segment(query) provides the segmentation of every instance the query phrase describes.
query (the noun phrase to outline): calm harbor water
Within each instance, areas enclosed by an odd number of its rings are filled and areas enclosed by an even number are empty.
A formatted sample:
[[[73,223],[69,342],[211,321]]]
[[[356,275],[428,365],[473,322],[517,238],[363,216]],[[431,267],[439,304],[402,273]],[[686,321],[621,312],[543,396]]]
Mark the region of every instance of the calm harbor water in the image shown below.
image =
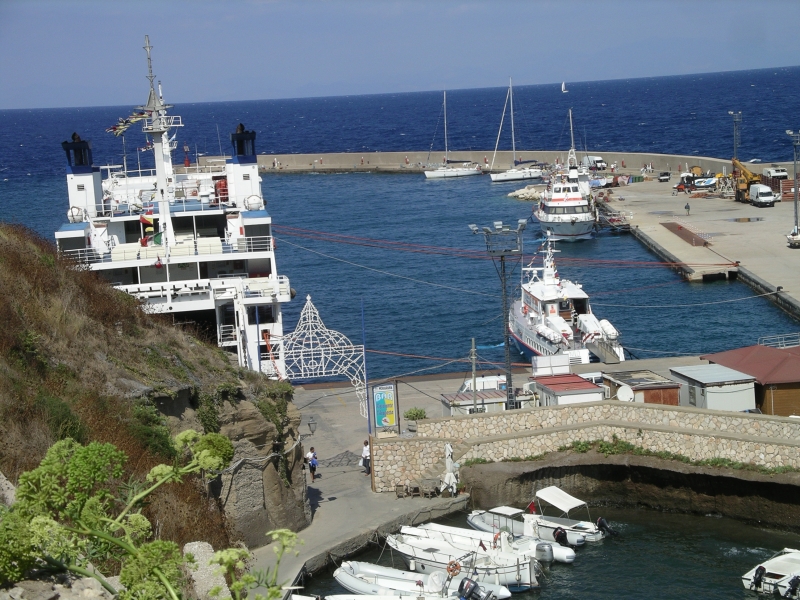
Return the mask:
[[[782,548],[796,546],[796,535],[761,529],[724,518],[681,515],[644,510],[597,508],[591,514],[605,516],[620,535],[596,544],[589,544],[578,550],[576,561],[570,565],[555,563],[549,570],[541,590],[513,595],[517,600],[630,599],[658,598],[662,600],[758,598],[757,594],[743,589],[740,576]],[[331,568],[308,579],[303,594],[348,594],[333,578]],[[405,569],[401,558],[387,549],[373,548],[354,559]],[[454,526],[467,526],[464,513],[439,521]]]

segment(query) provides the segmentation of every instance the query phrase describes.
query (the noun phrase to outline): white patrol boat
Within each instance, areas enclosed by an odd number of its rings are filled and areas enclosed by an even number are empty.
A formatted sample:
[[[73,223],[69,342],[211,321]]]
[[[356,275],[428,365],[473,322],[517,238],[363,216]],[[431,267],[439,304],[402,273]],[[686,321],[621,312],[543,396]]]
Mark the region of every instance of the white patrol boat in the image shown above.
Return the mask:
[[[560,278],[553,257],[554,251],[552,239],[548,238],[544,249],[543,268],[524,267],[520,299],[514,301],[510,309],[509,322],[510,333],[520,352],[529,359],[538,356],[569,355],[571,364],[585,364],[590,362],[590,353],[606,363],[617,363],[624,360],[624,350],[619,341],[619,333],[608,320],[598,320],[592,312],[588,296],[579,284]],[[524,281],[526,274],[530,279]]]
[[[143,132],[151,137],[155,169],[130,171],[120,166],[96,167],[93,163],[91,144],[73,133],[72,140],[61,144],[66,153],[69,206],[66,223],[55,234],[58,251],[97,272],[116,287],[142,300],[147,311],[172,315],[176,322],[193,322],[216,329],[217,345],[237,355],[239,366],[278,378],[285,376],[281,303],[291,300],[289,279],[277,274],[271,221],[262,195],[255,146],[256,132],[246,131],[241,123],[230,137],[233,147],[232,156],[219,165],[173,167],[169,131],[183,125],[180,116],[170,115],[159,86],[154,88],[149,39],[145,37],[150,85],[148,102],[109,130],[117,134],[139,121]]]

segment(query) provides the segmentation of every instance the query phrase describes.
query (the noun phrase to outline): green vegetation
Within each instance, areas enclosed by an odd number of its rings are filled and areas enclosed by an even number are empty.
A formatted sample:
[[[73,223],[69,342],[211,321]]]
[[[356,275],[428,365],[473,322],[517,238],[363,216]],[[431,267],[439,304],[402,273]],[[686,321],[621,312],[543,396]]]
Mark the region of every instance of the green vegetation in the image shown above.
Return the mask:
[[[414,407],[405,411],[403,415],[405,419],[414,421],[426,419],[427,417],[425,409]]]
[[[154,538],[152,525],[142,512],[148,498],[164,485],[179,482],[184,477],[202,472],[217,472],[228,464],[233,455],[232,442],[218,434],[202,435],[189,429],[175,437],[173,444],[182,459],[170,465],[161,464],[152,468],[144,481],[124,483],[121,478],[128,457],[111,444],[94,442],[84,446],[67,437],[51,447],[38,467],[20,475],[16,501],[12,507],[0,509],[0,586],[12,585],[34,571],[51,574],[69,572],[98,580],[104,588],[122,600],[146,598],[168,598],[174,600],[185,597],[183,570],[187,561],[175,542]],[[222,566],[230,581],[234,598],[245,598],[248,590],[260,585],[269,589],[266,598],[275,600],[283,594],[276,574],[283,553],[294,548],[297,539],[291,531],[279,530],[269,534],[277,544],[278,562],[271,572],[242,575],[244,562],[251,557],[245,549],[231,549],[217,552],[212,562]],[[105,578],[117,572],[124,590],[118,591]]]
[[[475,458],[473,459],[468,459],[461,463],[461,467],[466,467],[478,464],[487,464],[493,462],[483,458]]]
[[[255,404],[263,416],[277,428],[276,440],[281,441],[285,439],[285,428],[289,424],[288,411],[288,404],[291,400],[293,395],[293,388],[288,382],[263,380],[254,391],[258,394]],[[286,487],[291,487],[291,482],[287,456],[282,451],[277,458],[277,469],[282,481]]]

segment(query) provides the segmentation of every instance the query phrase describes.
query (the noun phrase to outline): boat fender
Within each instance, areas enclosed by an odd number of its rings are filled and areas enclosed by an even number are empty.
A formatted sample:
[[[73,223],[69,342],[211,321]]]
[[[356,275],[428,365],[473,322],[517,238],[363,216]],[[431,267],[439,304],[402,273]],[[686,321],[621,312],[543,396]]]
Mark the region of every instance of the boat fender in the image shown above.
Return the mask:
[[[500,537],[502,532],[498,532],[493,536],[492,548],[497,548],[497,544],[498,540]]]
[[[783,596],[783,597],[788,598],[792,598],[796,597],[798,592],[798,588],[800,588],[800,576],[794,576],[787,582],[787,589]]]
[[[762,565],[759,565],[755,571],[750,585],[750,589],[760,589],[761,587],[763,578],[766,572],[766,568]]]
[[[461,567],[459,563],[454,560],[450,560],[447,565],[446,570],[449,576],[454,577],[458,575],[461,571]]]
[[[569,547],[567,533],[562,527],[556,527],[553,532],[553,537],[556,542],[560,545],[565,547]]]
[[[523,315],[527,315],[528,313],[528,306],[523,304],[522,311]]]
[[[607,535],[614,536],[618,535],[618,532],[611,528],[607,521],[601,516],[597,520],[596,525],[599,530],[607,534]]]

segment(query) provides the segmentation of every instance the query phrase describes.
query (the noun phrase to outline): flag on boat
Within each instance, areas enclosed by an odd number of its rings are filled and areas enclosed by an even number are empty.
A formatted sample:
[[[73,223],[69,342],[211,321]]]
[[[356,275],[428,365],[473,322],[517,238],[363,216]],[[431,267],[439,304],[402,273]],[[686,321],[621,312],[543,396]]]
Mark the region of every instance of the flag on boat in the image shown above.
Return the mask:
[[[158,245],[162,245],[163,231],[156,234],[143,237],[140,240],[140,244],[142,247],[146,247]]]
[[[480,548],[481,548],[485,551],[486,551],[486,547],[483,542],[482,539],[479,543]]]
[[[153,217],[151,216],[144,215],[140,215],[140,223],[150,226],[154,225],[153,224]]]
[[[527,507],[526,506],[526,511],[527,509],[529,513],[535,514],[536,512],[535,501],[531,501]]]

